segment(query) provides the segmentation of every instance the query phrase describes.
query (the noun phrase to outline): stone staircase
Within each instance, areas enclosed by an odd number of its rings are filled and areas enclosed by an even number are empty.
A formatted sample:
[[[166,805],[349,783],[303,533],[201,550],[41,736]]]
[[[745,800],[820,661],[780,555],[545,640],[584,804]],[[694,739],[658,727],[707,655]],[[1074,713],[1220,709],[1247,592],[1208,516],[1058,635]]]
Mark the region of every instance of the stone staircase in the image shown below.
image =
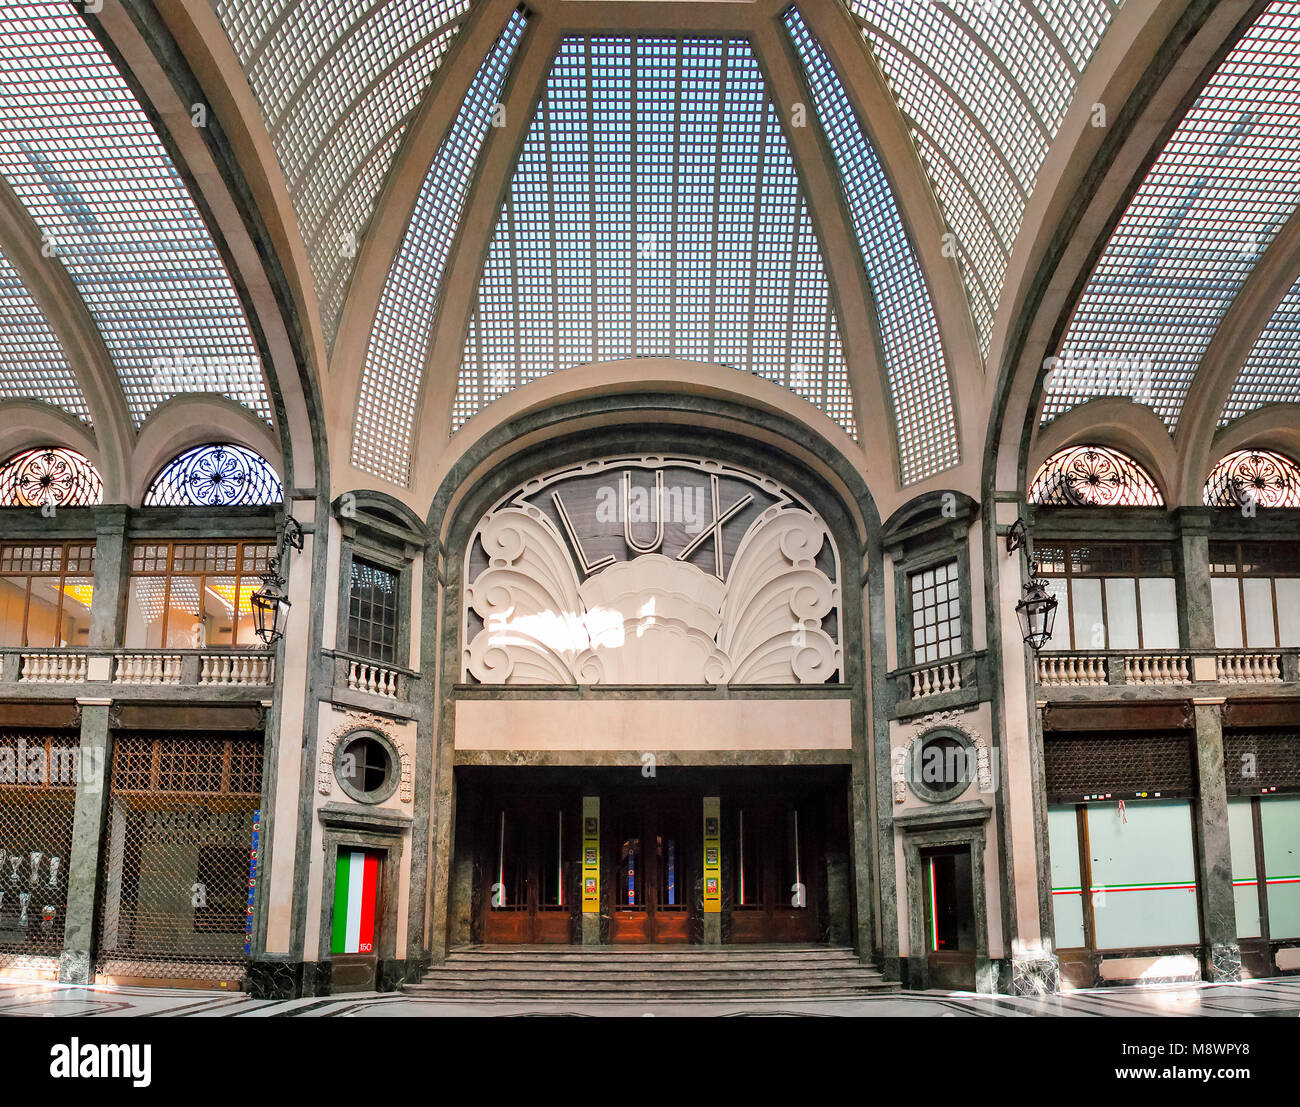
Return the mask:
[[[852,949],[822,946],[596,946],[466,946],[451,951],[445,964],[432,968],[419,983],[403,987],[408,994],[444,999],[605,1001],[702,1000],[720,1001],[846,997],[887,994],[899,990],[898,983],[885,981],[879,971],[860,962]]]

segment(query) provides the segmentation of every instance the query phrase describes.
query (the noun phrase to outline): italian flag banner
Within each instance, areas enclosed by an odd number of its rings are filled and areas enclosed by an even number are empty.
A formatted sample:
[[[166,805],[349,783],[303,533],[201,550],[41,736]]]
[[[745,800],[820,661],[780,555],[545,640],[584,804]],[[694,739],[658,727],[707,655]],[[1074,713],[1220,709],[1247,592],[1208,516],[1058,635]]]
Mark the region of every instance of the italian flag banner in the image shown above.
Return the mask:
[[[374,949],[375,914],[377,895],[378,856],[364,851],[339,849],[337,860],[332,937],[332,952],[336,954],[347,953],[372,953]]]

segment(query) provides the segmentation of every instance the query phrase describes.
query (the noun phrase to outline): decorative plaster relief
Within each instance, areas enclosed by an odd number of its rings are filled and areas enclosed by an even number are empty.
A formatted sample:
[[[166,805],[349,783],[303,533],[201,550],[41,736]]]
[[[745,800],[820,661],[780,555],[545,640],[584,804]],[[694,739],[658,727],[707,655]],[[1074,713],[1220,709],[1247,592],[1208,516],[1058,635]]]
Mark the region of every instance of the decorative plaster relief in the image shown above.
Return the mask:
[[[370,713],[349,712],[321,743],[318,764],[317,786],[319,794],[326,796],[333,794],[334,782],[334,756],[338,742],[346,736],[361,730],[373,731],[388,739],[398,751],[400,759],[400,772],[398,794],[401,802],[409,804],[413,799],[411,758],[405,742],[390,730],[391,721]]]
[[[842,654],[839,639],[839,557],[825,523],[774,482],[728,466],[696,459],[637,457],[590,462],[529,482],[482,520],[472,539],[466,562],[465,678],[491,684],[762,684],[823,683],[841,674]]]

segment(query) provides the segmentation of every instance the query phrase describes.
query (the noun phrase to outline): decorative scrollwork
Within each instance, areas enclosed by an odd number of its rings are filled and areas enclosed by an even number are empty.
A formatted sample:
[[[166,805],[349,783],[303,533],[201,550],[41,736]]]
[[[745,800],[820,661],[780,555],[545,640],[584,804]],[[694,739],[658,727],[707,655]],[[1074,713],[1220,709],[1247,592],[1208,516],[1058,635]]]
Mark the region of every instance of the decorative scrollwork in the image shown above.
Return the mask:
[[[253,506],[283,503],[283,486],[279,477],[267,461],[254,452],[236,444],[221,443],[199,446],[183,452],[166,465],[155,478],[144,498],[145,506]]]
[[[26,450],[12,457],[0,467],[0,506],[45,507],[89,506],[101,503],[103,499],[103,481],[93,464],[80,452],[62,447],[43,447]]]
[[[1161,492],[1149,474],[1133,459],[1113,449],[1095,445],[1069,447],[1052,455],[1040,467],[1029,488],[1027,499],[1030,504],[1066,506],[1162,506],[1164,502]]]
[[[1236,508],[1248,505],[1268,508],[1287,507],[1300,507],[1300,466],[1283,455],[1268,450],[1248,449],[1231,452],[1216,464],[1204,486],[1203,501],[1208,506],[1222,508]]]

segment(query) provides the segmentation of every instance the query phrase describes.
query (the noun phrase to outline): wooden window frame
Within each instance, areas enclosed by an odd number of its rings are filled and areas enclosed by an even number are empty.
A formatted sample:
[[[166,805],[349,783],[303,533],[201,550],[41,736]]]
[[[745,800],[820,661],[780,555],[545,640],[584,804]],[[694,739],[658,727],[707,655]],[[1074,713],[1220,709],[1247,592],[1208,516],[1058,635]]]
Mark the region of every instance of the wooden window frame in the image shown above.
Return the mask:
[[[1209,559],[1211,579],[1236,579],[1237,586],[1242,649],[1263,649],[1278,648],[1281,627],[1276,592],[1276,581],[1280,574],[1272,570],[1262,572],[1245,570],[1243,550],[1243,545],[1272,545],[1288,547],[1295,552],[1297,560],[1296,576],[1300,578],[1300,544],[1293,541],[1282,540],[1270,541],[1266,540],[1233,538],[1229,539],[1213,539],[1210,544],[1231,544],[1234,549],[1234,569],[1230,572],[1215,569],[1216,562],[1212,554]],[[1265,579],[1269,581],[1269,589],[1273,618],[1273,645],[1249,646],[1244,591],[1245,579]]]
[[[7,572],[0,566],[0,576],[9,579],[24,578],[24,590],[23,611],[18,648],[29,649],[54,649],[63,648],[56,643],[50,646],[31,646],[28,640],[29,621],[33,579],[58,579],[58,603],[55,616],[56,626],[61,626],[64,602],[67,597],[64,583],[70,576],[74,579],[89,577],[92,583],[92,598],[97,554],[95,538],[57,541],[43,541],[39,540],[6,542],[0,544],[0,551],[25,548],[46,548],[59,550],[59,569],[54,571],[18,570]],[[89,570],[72,573],[68,572],[69,550],[74,547],[89,549]]]
[[[1066,584],[1066,613],[1071,651],[1094,649],[1111,650],[1107,592],[1104,585],[1099,589],[1103,625],[1107,642],[1103,647],[1079,646],[1075,641],[1073,580],[1077,577],[1083,579],[1129,579],[1135,581],[1135,607],[1138,642],[1136,649],[1145,651],[1141,588],[1137,583],[1144,579],[1172,579],[1175,583],[1175,604],[1179,599],[1178,572],[1173,548],[1166,548],[1161,542],[1123,540],[1098,542],[1071,540],[1044,539],[1041,543],[1042,548],[1062,548],[1064,571],[1059,572],[1047,570],[1039,566],[1035,574],[1046,580],[1064,580]],[[1080,546],[1101,546],[1122,548],[1126,550],[1128,564],[1125,571],[1076,572],[1073,567],[1073,551]],[[1160,548],[1169,554],[1172,566],[1167,577],[1161,574],[1142,572],[1140,550],[1143,546]]]

